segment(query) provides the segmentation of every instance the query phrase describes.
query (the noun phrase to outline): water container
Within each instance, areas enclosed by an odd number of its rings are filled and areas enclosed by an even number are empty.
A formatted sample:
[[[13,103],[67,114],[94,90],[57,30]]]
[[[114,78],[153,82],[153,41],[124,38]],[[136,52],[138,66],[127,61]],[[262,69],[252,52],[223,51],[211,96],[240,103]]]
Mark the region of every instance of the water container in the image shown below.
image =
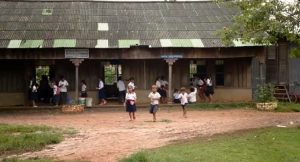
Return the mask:
[[[92,105],[93,99],[91,98],[86,98],[86,107],[92,107]]]
[[[80,97],[79,100],[79,104],[81,105],[85,105],[86,103],[86,98],[84,98]]]

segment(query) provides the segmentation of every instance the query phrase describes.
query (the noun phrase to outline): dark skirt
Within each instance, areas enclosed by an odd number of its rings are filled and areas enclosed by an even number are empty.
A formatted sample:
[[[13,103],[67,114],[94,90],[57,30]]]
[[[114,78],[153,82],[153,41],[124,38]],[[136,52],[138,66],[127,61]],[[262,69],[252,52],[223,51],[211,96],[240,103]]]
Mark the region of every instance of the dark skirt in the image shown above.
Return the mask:
[[[99,90],[98,97],[100,99],[106,99],[105,90],[103,88]]]
[[[81,93],[80,97],[84,97],[82,98],[88,97],[87,92],[81,92]]]
[[[126,112],[136,112],[136,104],[134,103],[135,104],[131,104],[129,100],[126,102]]]
[[[213,86],[207,86],[205,92],[206,97],[207,96],[212,95],[214,94],[214,90]]]
[[[167,93],[166,90],[162,89],[159,88],[157,92],[162,96],[160,97],[167,97]]]
[[[32,101],[37,101],[38,99],[38,93],[36,92],[32,92],[31,95],[31,97],[30,97]]]
[[[180,104],[180,102],[181,104],[180,99],[173,99],[173,102],[177,104]]]

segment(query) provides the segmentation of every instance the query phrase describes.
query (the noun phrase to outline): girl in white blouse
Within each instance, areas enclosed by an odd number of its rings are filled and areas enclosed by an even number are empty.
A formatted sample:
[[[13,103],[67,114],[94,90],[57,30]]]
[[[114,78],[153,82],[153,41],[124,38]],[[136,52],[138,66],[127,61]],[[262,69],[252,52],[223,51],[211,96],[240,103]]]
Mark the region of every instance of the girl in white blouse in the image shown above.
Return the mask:
[[[132,121],[136,119],[135,115],[136,109],[136,101],[137,97],[132,86],[128,86],[128,89],[125,97],[125,101],[124,106],[126,106],[126,112],[128,112],[129,113],[130,121]]]

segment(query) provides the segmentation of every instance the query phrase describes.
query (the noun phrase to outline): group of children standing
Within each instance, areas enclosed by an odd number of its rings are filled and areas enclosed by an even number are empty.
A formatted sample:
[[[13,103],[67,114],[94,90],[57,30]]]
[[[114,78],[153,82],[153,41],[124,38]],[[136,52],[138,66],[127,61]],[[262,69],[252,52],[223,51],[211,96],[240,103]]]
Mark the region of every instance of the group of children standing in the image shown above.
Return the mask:
[[[209,103],[213,102],[212,101],[212,98],[214,93],[214,89],[211,76],[209,75],[208,75],[205,77],[200,77],[196,75],[191,80],[191,86],[189,96],[189,103],[195,103],[197,100],[197,94],[198,94],[200,101],[205,102],[207,97]],[[178,98],[178,94],[180,93],[177,88],[174,90],[173,99],[174,103],[179,103]]]
[[[67,88],[69,85],[69,83],[65,80],[64,76],[61,76],[59,81],[51,81],[49,84],[48,82],[46,83],[51,85],[47,85],[51,88],[51,94],[50,99],[51,97],[51,101],[56,107],[58,104],[62,104],[62,105],[67,103]],[[30,94],[29,95],[32,102],[33,107],[37,107],[37,103],[39,100],[39,96],[40,98],[41,91],[39,91],[39,85],[33,77],[32,81],[31,79],[29,85],[29,90]]]

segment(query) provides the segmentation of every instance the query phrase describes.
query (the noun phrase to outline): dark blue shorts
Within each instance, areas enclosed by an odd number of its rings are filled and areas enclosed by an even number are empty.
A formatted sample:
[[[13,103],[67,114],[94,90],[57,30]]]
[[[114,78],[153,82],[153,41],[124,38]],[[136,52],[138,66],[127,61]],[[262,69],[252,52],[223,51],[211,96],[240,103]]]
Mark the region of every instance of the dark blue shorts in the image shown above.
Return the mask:
[[[150,107],[149,112],[152,113],[156,113],[158,110],[158,105],[150,105]]]

